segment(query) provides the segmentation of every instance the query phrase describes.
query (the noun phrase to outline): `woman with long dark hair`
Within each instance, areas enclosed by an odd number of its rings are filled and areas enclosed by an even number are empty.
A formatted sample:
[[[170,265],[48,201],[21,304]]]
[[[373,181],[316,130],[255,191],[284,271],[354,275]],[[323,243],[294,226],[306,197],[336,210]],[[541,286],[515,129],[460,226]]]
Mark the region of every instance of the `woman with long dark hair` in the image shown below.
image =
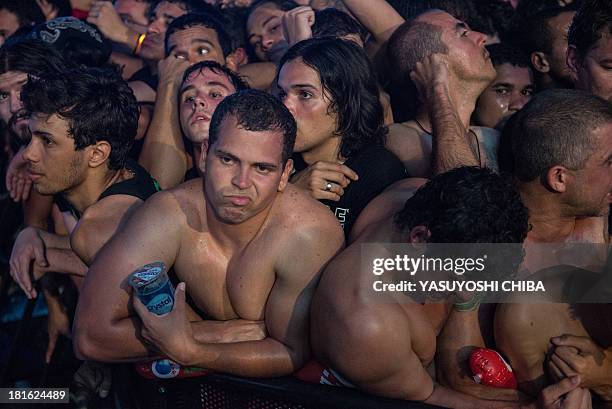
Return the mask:
[[[281,60],[278,79],[279,95],[296,119],[298,129],[294,152],[294,167],[296,172],[290,181],[310,192],[312,196],[328,206],[336,215],[343,227],[347,236],[354,221],[370,200],[395,181],[406,177],[404,168],[400,161],[384,147],[387,129],[384,123],[383,109],[379,101],[379,89],[375,75],[365,52],[354,43],[340,39],[324,37],[302,41],[291,47]]]

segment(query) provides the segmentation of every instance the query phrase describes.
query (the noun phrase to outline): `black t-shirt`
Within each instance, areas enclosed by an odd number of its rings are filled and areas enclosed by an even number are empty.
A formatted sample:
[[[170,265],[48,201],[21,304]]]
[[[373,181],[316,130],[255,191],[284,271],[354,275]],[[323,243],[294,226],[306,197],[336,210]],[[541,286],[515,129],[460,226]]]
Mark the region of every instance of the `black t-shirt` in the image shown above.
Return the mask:
[[[338,202],[327,200],[321,200],[335,215],[343,227],[346,237],[348,237],[353,224],[361,212],[369,202],[391,184],[408,176],[402,163],[397,157],[382,146],[370,146],[350,156],[344,164],[355,172],[360,178],[356,181],[351,181]],[[295,154],[293,158],[296,171],[301,171],[308,166],[299,154]]]
[[[135,176],[131,178],[114,184],[110,186],[99,195],[98,201],[108,196],[120,194],[134,196],[144,201],[156,192],[161,190],[156,180],[141,166],[133,160],[128,160],[126,166]],[[62,194],[57,194],[54,199],[61,212],[69,212],[78,220],[82,216]]]
[[[158,75],[153,74],[148,66],[144,66],[144,67],[134,73],[128,80],[128,82],[137,81],[141,81],[145,83],[155,91],[157,90],[159,79]]]

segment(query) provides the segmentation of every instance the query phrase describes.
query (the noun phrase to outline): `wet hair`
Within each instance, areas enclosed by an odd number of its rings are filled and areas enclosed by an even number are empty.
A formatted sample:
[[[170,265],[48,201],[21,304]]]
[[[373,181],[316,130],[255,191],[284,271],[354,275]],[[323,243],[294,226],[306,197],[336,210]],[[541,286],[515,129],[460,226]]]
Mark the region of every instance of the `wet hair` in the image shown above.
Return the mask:
[[[221,65],[214,61],[203,61],[195,64],[191,66],[185,71],[181,84],[183,84],[186,80],[192,73],[196,71],[200,72],[206,69],[209,69],[217,74],[221,73],[227,76],[230,81],[237,91],[249,89],[249,85],[240,75],[226,67]]]
[[[368,34],[367,30],[346,12],[333,8],[328,8],[315,12],[315,21],[312,27],[312,34],[314,38],[327,36],[336,37],[343,37],[349,35],[358,35],[364,44]]]
[[[108,163],[110,169],[119,169],[124,166],[137,131],[139,114],[137,101],[131,89],[116,70],[96,68],[79,68],[57,73],[48,73],[37,78],[31,76],[22,90],[21,95],[25,110],[31,114],[49,116],[55,114],[68,122],[68,134],[74,138],[76,151],[101,141],[107,141],[111,147]]]
[[[169,25],[165,35],[165,48],[166,56],[169,55],[169,39],[172,34],[186,29],[199,26],[211,29],[215,31],[223,56],[226,57],[233,51],[231,40],[220,21],[208,14],[202,13],[188,13],[173,20],[171,24]]]
[[[597,142],[593,135],[594,129],[606,123],[612,123],[612,106],[608,101],[582,91],[563,89],[557,89],[538,93],[518,112],[511,117],[504,129],[500,143],[500,165],[503,170],[510,171],[520,182],[529,182],[545,175],[551,167],[558,165],[574,170],[581,169],[596,147]]]
[[[299,6],[297,3],[291,0],[256,0],[252,2],[248,9],[247,15],[247,19],[256,9],[265,4],[269,3],[274,5],[280,10],[284,11],[288,11]]]
[[[282,161],[283,167],[292,154],[297,130],[297,125],[291,113],[278,99],[265,92],[250,89],[241,91],[226,97],[217,107],[214,112],[210,123],[208,153],[219,137],[219,130],[224,120],[229,116],[235,117],[238,127],[252,132],[277,131],[283,134]]]
[[[461,167],[436,176],[418,190],[411,198],[407,200],[403,209],[395,215],[394,222],[397,228],[407,233],[416,226],[424,226],[431,232],[430,241],[434,243],[520,243],[525,239],[528,229],[528,211],[522,203],[520,196],[513,186],[510,178],[495,173],[487,168]]]
[[[19,71],[37,77],[41,76],[43,73],[51,71],[61,71],[65,69],[69,62],[64,59],[60,53],[48,45],[38,40],[21,40],[5,44],[0,49],[0,75],[10,71]]]
[[[503,64],[509,64],[514,66],[526,68],[526,67],[530,67],[530,60],[528,55],[520,48],[504,43],[498,43],[486,46],[493,64],[496,67]]]
[[[387,134],[387,129],[384,123],[384,114],[379,98],[379,90],[377,80],[371,64],[365,52],[353,42],[330,37],[308,39],[300,42],[289,49],[280,61],[279,72],[284,64],[300,58],[304,64],[317,72],[321,81],[323,91],[331,101],[329,109],[337,114],[337,125],[336,134],[341,136],[340,154],[347,158],[359,150],[375,145],[383,145]]]
[[[448,48],[442,40],[442,31],[438,26],[425,22],[413,19],[403,23],[392,35],[389,40],[387,50],[390,63],[397,79],[409,80],[409,75],[416,67],[417,62],[421,61],[430,55],[435,53],[448,54]]]
[[[41,23],[45,21],[45,17],[35,0],[0,0],[0,10],[6,10],[12,13],[16,16],[20,26],[32,26]]]
[[[571,24],[568,36],[568,44],[576,47],[578,56],[583,59],[592,47],[603,37],[608,36],[612,36],[612,3],[608,0],[585,0],[580,7]]]
[[[223,20],[223,26],[230,37],[231,44],[231,49],[234,50],[241,48],[247,49],[248,47],[246,39],[247,39],[246,25],[248,8],[232,7],[230,8],[222,9],[221,13]]]
[[[526,52],[530,54],[539,51],[548,54],[552,53],[553,41],[553,33],[549,24],[549,21],[563,13],[575,11],[575,7],[568,6],[564,7],[555,7],[545,8],[533,14],[526,16],[526,20],[522,26],[521,32],[522,34],[521,43]]]

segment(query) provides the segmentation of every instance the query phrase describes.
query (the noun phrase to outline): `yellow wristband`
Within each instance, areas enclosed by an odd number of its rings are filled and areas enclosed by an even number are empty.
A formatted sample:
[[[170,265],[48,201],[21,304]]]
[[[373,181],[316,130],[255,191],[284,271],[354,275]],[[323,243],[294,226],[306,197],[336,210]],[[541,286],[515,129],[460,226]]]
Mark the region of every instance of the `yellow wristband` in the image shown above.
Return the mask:
[[[133,51],[133,54],[136,55],[140,52],[142,45],[146,37],[146,34],[142,33],[144,34],[140,34],[137,40],[136,45]]]

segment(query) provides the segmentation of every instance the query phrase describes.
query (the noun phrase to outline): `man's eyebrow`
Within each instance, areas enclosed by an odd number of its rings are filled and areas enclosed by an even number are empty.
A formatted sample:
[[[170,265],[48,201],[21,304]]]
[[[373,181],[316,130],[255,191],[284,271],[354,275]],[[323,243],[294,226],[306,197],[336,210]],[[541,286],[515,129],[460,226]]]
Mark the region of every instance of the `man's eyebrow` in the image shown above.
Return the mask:
[[[501,86],[509,88],[514,88],[515,85],[511,83],[505,82],[496,82],[492,85],[495,86]]]
[[[190,84],[180,90],[179,95],[180,96],[184,93],[192,89],[195,89],[195,86]]]
[[[230,90],[227,85],[221,82],[217,81],[211,81],[207,82],[207,85],[216,86],[218,86],[225,89],[225,90],[230,91]]]
[[[272,16],[271,16],[265,20],[264,21],[262,25],[262,26],[266,26],[269,22],[275,18],[279,17],[275,15],[274,15]]]
[[[192,45],[194,43],[204,43],[209,45],[212,47],[214,47],[214,45],[211,41],[207,39],[197,38],[193,38],[191,41]]]
[[[240,162],[240,159],[234,155],[228,152],[224,151],[220,149],[216,149],[215,152],[216,155],[221,156],[226,156],[232,159],[233,160]]]
[[[296,88],[309,88],[314,90],[318,90],[317,89],[315,86],[308,84],[294,84],[289,87],[293,89]]]
[[[278,165],[276,164],[264,162],[256,162],[258,163],[254,163],[253,166],[257,166],[267,168],[271,170],[275,170],[278,169]]]

